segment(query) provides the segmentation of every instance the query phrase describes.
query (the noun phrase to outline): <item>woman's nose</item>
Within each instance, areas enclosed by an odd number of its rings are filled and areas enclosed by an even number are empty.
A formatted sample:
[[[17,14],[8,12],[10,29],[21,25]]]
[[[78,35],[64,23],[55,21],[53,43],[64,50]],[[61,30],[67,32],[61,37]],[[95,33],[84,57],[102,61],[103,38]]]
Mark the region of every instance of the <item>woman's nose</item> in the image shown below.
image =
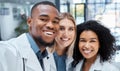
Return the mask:
[[[84,46],[87,48],[91,47],[90,46],[90,43],[88,42],[86,42]]]

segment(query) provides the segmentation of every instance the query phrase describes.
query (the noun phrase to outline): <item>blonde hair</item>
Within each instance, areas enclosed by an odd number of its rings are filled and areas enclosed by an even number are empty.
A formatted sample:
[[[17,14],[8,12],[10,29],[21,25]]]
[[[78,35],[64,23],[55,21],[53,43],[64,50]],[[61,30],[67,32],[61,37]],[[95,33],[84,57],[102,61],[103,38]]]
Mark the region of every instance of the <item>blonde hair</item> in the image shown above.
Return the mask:
[[[76,39],[76,28],[77,30],[76,25],[74,17],[69,13],[65,12],[64,13],[60,13],[60,17],[59,15],[60,20],[65,19],[71,20],[75,26],[75,36],[73,41],[70,45],[69,47],[68,45],[68,49],[66,53],[67,55],[67,57],[72,57],[73,53],[74,44]],[[55,51],[55,47],[54,46],[56,46],[56,44],[52,47],[50,49],[49,47],[49,52],[52,53]]]

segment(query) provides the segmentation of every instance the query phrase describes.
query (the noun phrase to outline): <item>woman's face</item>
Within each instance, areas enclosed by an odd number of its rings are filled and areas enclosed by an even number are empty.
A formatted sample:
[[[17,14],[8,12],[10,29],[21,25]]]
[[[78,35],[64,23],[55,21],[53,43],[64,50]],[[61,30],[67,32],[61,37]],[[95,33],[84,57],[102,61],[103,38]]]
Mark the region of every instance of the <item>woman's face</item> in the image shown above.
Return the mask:
[[[99,41],[98,37],[95,32],[94,32],[90,30],[86,30],[84,31],[83,31],[79,37],[80,41],[79,39],[79,49],[84,58],[89,59],[96,57],[94,58],[96,58],[100,45],[99,47]]]
[[[56,38],[55,39],[58,45],[62,48],[68,47],[73,41],[75,38],[75,33],[76,35],[75,31],[76,33],[75,29],[76,31],[74,23],[70,20],[66,18],[61,20],[60,20],[59,24],[60,26],[58,34]]]

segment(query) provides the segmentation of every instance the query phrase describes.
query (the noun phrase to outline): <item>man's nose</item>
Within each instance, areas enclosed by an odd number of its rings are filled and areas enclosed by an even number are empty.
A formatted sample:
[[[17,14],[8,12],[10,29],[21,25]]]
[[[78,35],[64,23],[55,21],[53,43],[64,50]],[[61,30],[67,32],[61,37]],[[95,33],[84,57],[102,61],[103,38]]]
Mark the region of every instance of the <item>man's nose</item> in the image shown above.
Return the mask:
[[[54,25],[50,20],[46,25],[47,29],[53,30],[54,26]]]

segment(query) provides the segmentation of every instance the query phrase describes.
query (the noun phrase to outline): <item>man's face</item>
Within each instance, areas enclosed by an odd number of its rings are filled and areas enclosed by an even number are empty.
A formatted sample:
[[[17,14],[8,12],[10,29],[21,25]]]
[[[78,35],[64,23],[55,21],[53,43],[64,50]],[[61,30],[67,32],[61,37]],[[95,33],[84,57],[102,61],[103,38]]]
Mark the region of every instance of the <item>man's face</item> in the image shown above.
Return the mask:
[[[55,36],[56,38],[57,31],[59,27],[59,18],[58,17],[59,13],[56,8],[53,7],[49,5],[40,5],[38,6],[33,10],[31,18],[28,19],[29,31],[31,35],[32,35],[34,39],[37,39],[35,40],[41,44],[41,45],[44,44],[40,42],[42,41],[43,42],[45,43],[44,46],[49,46],[46,44],[50,44],[53,43]]]

